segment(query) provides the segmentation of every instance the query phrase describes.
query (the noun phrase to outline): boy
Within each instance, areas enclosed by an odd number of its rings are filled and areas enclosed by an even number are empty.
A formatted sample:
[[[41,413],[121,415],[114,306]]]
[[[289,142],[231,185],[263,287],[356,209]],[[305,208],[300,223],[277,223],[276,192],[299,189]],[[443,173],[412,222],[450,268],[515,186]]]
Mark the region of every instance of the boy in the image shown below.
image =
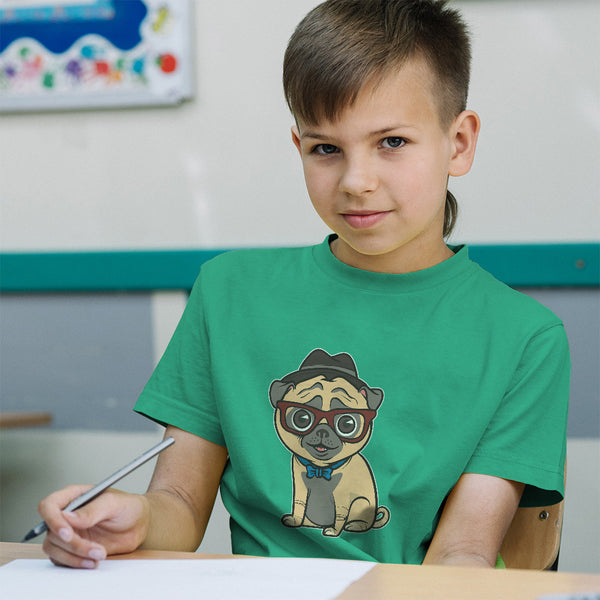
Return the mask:
[[[478,115],[466,109],[470,54],[468,35],[458,14],[436,0],[328,0],[309,13],[291,38],[284,61],[284,89],[295,120],[291,135],[301,157],[309,195],[318,214],[334,233],[318,247],[231,252],[204,264],[184,315],[165,354],[136,405],[136,410],[164,424],[177,443],[159,458],[147,495],[139,496],[110,491],[71,515],[59,510],[85,488],[72,485],[41,502],[40,511],[50,530],[43,547],[55,563],[92,568],[107,555],[140,548],[195,550],[202,538],[218,487],[230,514],[233,552],[250,555],[331,557],[395,562],[494,566],[502,540],[519,503],[542,506],[562,499],[569,367],[568,348],[562,324],[551,312],[500,283],[469,260],[466,248],[445,245],[456,215],[456,203],[447,190],[448,177],[467,174],[472,164],[479,128]]]

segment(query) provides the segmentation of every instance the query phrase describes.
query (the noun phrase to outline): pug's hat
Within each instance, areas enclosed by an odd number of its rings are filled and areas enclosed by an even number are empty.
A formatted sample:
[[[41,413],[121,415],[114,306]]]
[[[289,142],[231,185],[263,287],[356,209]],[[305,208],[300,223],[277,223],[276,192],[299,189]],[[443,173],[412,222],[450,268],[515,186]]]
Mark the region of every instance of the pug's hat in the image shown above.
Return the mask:
[[[302,362],[298,370],[286,375],[277,384],[291,384],[296,385],[301,382],[321,375],[330,381],[340,377],[352,384],[359,391],[363,390],[370,407],[377,408],[383,400],[383,391],[378,388],[372,388],[359,378],[356,365],[350,354],[344,353],[332,355],[321,349],[314,349]]]

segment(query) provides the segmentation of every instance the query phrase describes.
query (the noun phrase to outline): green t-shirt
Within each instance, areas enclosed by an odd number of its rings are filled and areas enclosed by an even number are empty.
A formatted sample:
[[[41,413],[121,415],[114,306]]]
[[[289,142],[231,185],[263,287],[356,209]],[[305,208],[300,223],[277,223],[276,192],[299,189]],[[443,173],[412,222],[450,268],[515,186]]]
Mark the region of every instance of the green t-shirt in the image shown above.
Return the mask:
[[[161,423],[168,423],[228,448],[229,458],[221,483],[222,499],[230,514],[233,551],[239,554],[360,559],[399,563],[422,563],[447,495],[463,472],[475,472],[525,482],[523,505],[548,505],[562,498],[570,363],[566,336],[560,319],[536,301],[503,285],[469,259],[467,247],[457,247],[453,257],[424,271],[396,275],[360,271],[336,260],[327,241],[307,248],[243,250],[223,254],[203,265],[184,314],[165,353],[137,403],[136,410]]]

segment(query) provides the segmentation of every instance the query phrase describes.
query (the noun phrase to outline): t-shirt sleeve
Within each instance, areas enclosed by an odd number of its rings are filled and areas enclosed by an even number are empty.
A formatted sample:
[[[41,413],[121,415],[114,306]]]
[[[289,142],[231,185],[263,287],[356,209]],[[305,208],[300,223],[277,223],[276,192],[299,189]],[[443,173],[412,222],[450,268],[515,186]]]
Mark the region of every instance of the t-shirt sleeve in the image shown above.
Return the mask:
[[[201,273],[194,286],[181,319],[162,357],[135,405],[134,410],[163,425],[171,425],[192,433],[219,445],[225,445],[223,434],[221,429],[212,385],[211,374],[209,339],[206,326]]]
[[[521,506],[538,506],[549,505],[559,502],[564,495],[564,471],[566,455],[566,433],[570,376],[570,359],[567,339],[562,323],[548,327],[530,338],[525,347],[509,387],[472,456],[465,472],[490,474],[507,479],[523,482],[526,486],[521,501]]]

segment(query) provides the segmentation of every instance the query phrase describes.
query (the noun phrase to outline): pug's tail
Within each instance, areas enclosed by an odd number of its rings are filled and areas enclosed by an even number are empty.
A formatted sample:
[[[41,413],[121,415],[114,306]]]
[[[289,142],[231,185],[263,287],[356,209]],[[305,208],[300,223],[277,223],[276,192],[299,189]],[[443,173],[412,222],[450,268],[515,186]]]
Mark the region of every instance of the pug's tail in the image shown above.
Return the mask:
[[[373,523],[372,527],[376,529],[385,526],[389,522],[390,518],[390,512],[388,508],[384,506],[379,506],[375,519],[374,523]]]

